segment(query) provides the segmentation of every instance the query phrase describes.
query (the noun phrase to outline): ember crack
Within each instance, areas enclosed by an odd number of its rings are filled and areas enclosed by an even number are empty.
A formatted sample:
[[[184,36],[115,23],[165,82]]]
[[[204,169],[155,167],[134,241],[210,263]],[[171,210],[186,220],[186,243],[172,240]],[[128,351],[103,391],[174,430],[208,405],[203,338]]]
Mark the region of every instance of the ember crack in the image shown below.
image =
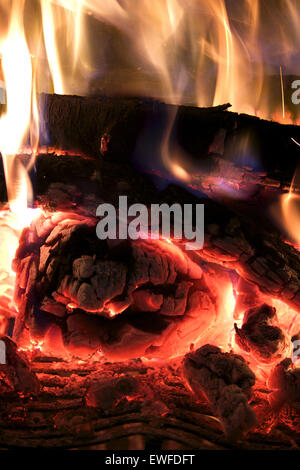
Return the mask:
[[[236,339],[237,344],[244,350],[251,353],[259,362],[267,363],[284,357],[288,354],[290,342],[282,330],[274,323],[278,320],[276,314],[276,309],[265,304],[249,309],[244,313],[244,318],[242,327],[240,330],[235,323]]]

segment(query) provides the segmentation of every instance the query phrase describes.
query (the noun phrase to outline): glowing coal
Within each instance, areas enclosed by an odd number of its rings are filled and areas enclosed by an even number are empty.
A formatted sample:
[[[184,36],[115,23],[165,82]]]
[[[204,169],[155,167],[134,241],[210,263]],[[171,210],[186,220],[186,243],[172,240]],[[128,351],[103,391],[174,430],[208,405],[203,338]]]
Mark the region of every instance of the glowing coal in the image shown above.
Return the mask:
[[[15,300],[19,310],[13,335],[21,346],[26,346],[33,340],[43,340],[50,326],[58,327],[66,349],[79,356],[99,351],[110,359],[124,359],[134,357],[172,357],[184,353],[192,342],[200,346],[209,337],[227,344],[229,337],[234,304],[231,280],[222,269],[198,264],[191,260],[185,252],[170,241],[156,240],[119,241],[115,243],[98,240],[96,236],[96,219],[69,213],[55,213],[42,216],[23,232],[14,263],[17,274]]]

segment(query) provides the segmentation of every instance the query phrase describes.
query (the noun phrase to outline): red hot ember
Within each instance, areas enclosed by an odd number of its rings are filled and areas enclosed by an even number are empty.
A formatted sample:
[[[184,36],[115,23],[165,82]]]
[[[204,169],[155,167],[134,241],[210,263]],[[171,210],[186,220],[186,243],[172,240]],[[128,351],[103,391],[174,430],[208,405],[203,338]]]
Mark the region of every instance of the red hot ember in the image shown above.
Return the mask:
[[[17,274],[15,299],[19,309],[14,332],[15,339],[24,347],[32,340],[50,342],[62,342],[67,350],[78,356],[99,352],[109,359],[122,359],[140,357],[162,357],[167,358],[184,353],[191,343],[202,344],[212,337],[228,343],[230,331],[230,316],[233,299],[232,285],[229,276],[220,268],[193,261],[185,250],[166,240],[109,242],[98,240],[96,236],[96,220],[72,213],[57,213],[42,216],[23,232],[14,263],[14,268]]]
[[[270,258],[256,260],[250,238],[242,237],[240,229],[233,225],[228,237],[221,237],[218,226],[209,225],[204,250],[190,253],[172,240],[99,240],[96,235],[97,218],[78,212],[42,213],[22,234],[13,265],[16,275],[15,301],[18,311],[14,331],[14,339],[25,351],[38,344],[42,353],[66,359],[72,364],[72,360],[97,360],[101,369],[104,360],[116,364],[120,361],[158,359],[168,364],[185,354],[181,368],[182,378],[198,402],[207,401],[222,425],[228,440],[234,441],[264,424],[270,410],[283,409],[288,401],[293,407],[298,404],[297,370],[291,362],[292,340],[298,332],[299,322],[297,312],[281,300],[273,298],[272,293],[280,291],[274,283],[269,283],[270,273],[265,277],[257,268],[258,262],[269,267]],[[121,378],[93,382],[87,389],[85,397],[86,406],[108,413],[124,401],[153,402],[146,377],[142,387],[138,381],[125,381],[124,392]],[[170,408],[159,401],[156,412],[167,413]],[[234,246],[240,247],[234,256]]]

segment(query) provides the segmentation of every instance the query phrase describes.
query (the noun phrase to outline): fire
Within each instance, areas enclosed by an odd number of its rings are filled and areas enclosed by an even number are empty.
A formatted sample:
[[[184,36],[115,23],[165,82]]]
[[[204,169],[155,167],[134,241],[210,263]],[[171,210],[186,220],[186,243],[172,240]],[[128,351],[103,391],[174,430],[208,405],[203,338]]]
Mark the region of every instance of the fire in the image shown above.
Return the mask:
[[[1,303],[5,305],[7,315],[14,315],[15,311],[12,300],[15,277],[11,267],[22,229],[29,224],[38,213],[28,208],[33,200],[33,195],[28,170],[33,164],[38,143],[38,119],[35,76],[35,69],[32,63],[32,58],[25,38],[24,21],[24,14],[25,0],[14,0],[11,4],[11,9],[5,5],[1,5],[7,14],[8,26],[0,37],[1,66],[6,90],[6,109],[0,119],[0,149],[2,156],[6,182],[8,201],[10,211],[1,211],[0,287]],[[31,146],[31,153],[25,161],[18,156],[18,151],[24,144],[29,135],[30,136]],[[20,71],[23,73],[20,81]]]
[[[33,202],[33,189],[29,175],[29,171],[34,163],[39,143],[39,129],[40,119],[38,107],[38,90],[45,90],[48,86],[41,69],[45,64],[44,55],[48,60],[48,65],[55,93],[67,93],[73,90],[73,84],[67,83],[66,74],[70,72],[73,80],[77,80],[76,75],[87,69],[88,53],[83,54],[85,41],[81,40],[84,29],[83,0],[75,0],[68,5],[67,1],[52,2],[48,0],[40,0],[41,20],[37,27],[38,33],[28,35],[26,28],[26,0],[0,0],[0,4],[3,14],[3,26],[0,33],[0,54],[1,60],[0,73],[5,89],[5,109],[0,118],[0,151],[2,156],[7,190],[9,210],[1,211],[0,289],[1,305],[5,306],[8,315],[15,316],[16,310],[12,300],[15,281],[15,275],[11,268],[22,230],[30,225],[31,221],[42,212],[38,209],[31,209]],[[58,30],[64,30],[65,46],[72,44],[72,49],[70,70],[62,67],[63,60],[58,34]],[[19,156],[20,151],[29,141],[31,150]],[[79,91],[84,89],[84,84]]]
[[[93,0],[39,0],[41,18],[36,36],[29,42],[25,24],[25,12],[26,0],[14,0],[7,2],[0,0],[1,5],[7,17],[7,29],[3,28],[0,37],[1,70],[6,90],[6,109],[0,120],[0,150],[3,158],[10,210],[1,214],[3,226],[0,259],[0,293],[6,297],[14,285],[14,275],[10,266],[19,242],[20,233],[38,213],[29,209],[33,202],[33,192],[28,170],[33,164],[38,147],[39,135],[38,91],[47,85],[41,78],[40,70],[42,66],[48,67],[54,92],[62,94],[75,92],[84,93],[92,71],[99,71],[101,64],[93,63],[88,45],[87,17],[91,14],[122,32],[125,43],[130,45],[134,63],[145,68],[149,76],[159,83],[159,89],[153,93],[168,102],[177,105],[184,103],[188,96],[200,106],[217,105],[230,101],[234,111],[256,114],[266,117],[277,116],[271,113],[263,90],[268,90],[269,72],[263,47],[262,6],[259,0],[247,0],[235,11],[235,15],[231,15],[225,0],[189,0],[184,4],[178,0],[141,0],[137,2],[130,0],[108,0],[104,2]],[[284,96],[284,75],[289,68],[289,61],[296,51],[295,44],[300,37],[297,26],[300,15],[292,1],[288,1],[285,21],[279,29],[278,37],[273,35],[270,40],[282,62],[275,68],[281,93],[279,99],[281,106],[279,120],[286,122],[290,119]],[[166,129],[161,150],[163,163],[177,178],[187,182],[192,178],[184,164],[187,160],[178,148],[170,148],[171,135],[176,117],[176,108]],[[292,185],[290,193],[282,197],[281,206],[285,228],[295,242],[300,244],[300,227],[298,209],[299,198]],[[233,311],[235,301],[230,284],[225,302],[229,313]],[[27,159],[17,154],[29,139],[31,148]],[[270,30],[274,29],[275,17],[271,14],[268,23]],[[114,317],[118,312],[112,308],[109,313]],[[133,81],[131,91],[135,91],[138,85]],[[282,60],[284,52],[286,60]]]
[[[142,0],[138,2],[110,0],[103,2],[95,0],[57,0],[53,2],[71,10],[77,19],[79,35],[83,38],[87,31],[82,29],[83,18],[89,14],[121,31],[123,35],[124,44],[130,48],[137,69],[143,68],[154,82],[158,82],[158,87],[150,89],[147,77],[142,85],[149,95],[158,96],[169,102],[176,104],[192,101],[201,106],[208,106],[231,102],[234,111],[255,114],[268,118],[277,117],[277,113],[281,111],[281,117],[285,123],[287,108],[283,112],[280,88],[283,96],[284,73],[295,73],[293,66],[298,49],[299,39],[299,11],[292,0],[271,6],[257,0],[247,0],[231,7],[225,0],[189,0],[183,3],[178,0],[157,0],[153,2]],[[274,77],[278,83],[278,105],[276,109],[269,103],[275,90],[271,82]],[[127,91],[136,94],[141,86],[140,79],[129,81]]]
[[[298,119],[290,112],[286,92],[286,75],[295,73],[294,65],[300,38],[298,28],[300,13],[292,0],[286,0],[284,7],[278,5],[272,10],[260,0],[246,0],[233,8],[224,0],[158,0],[154,1],[110,0],[103,2],[96,0],[40,0],[36,2],[37,8],[33,10],[36,33],[26,32],[24,24],[26,0],[6,2],[2,1],[4,10],[9,19],[8,30],[3,32],[1,39],[2,66],[4,74],[8,106],[6,117],[1,119],[2,134],[6,136],[1,142],[1,151],[9,157],[4,157],[10,200],[24,201],[31,201],[32,194],[25,166],[15,156],[28,130],[31,136],[32,156],[37,148],[39,121],[37,101],[37,91],[53,91],[59,94],[86,94],[92,79],[97,81],[107,67],[105,57],[107,45],[103,44],[103,54],[98,56],[102,46],[92,30],[96,24],[103,40],[103,23],[109,24],[122,38],[118,52],[121,56],[125,50],[130,51],[130,61],[134,71],[130,80],[123,80],[121,67],[117,63],[116,70],[124,92],[135,95],[142,94],[154,96],[176,105],[190,103],[200,106],[212,106],[230,102],[233,111],[244,112],[285,123],[293,123]],[[161,149],[163,162],[178,180],[188,181],[192,171],[180,149],[168,147],[175,116],[171,116],[165,132],[165,138]],[[22,69],[22,78],[16,91],[16,82],[20,82],[17,69]],[[14,112],[18,106],[18,116]],[[278,16],[282,21],[278,25]]]
[[[41,0],[42,17],[43,23],[43,27],[45,38],[45,45],[50,68],[53,80],[54,92],[58,94],[62,94],[65,92],[63,82],[61,69],[61,65],[59,59],[58,50],[56,42],[53,6],[48,0]]]
[[[84,4],[84,0],[58,0],[54,1],[44,0],[40,0],[42,19],[42,28],[47,58],[53,83],[54,92],[58,94],[67,94],[76,92],[80,94],[85,93],[85,75],[92,73],[92,68],[90,62],[88,42],[84,36],[86,35],[85,22],[86,16],[83,9]]]
[[[127,81],[127,92],[137,94],[144,89],[145,94],[159,97],[170,103],[179,104],[190,102],[203,106],[208,106],[231,102],[233,111],[250,113],[269,118],[279,119],[283,122],[294,122],[284,102],[284,75],[295,73],[293,66],[298,49],[299,39],[298,25],[300,13],[292,0],[287,0],[284,5],[278,5],[272,10],[258,0],[246,0],[233,8],[224,0],[189,0],[184,3],[177,0],[157,0],[153,2],[142,0],[138,2],[110,0],[103,2],[95,0],[39,0],[41,18],[38,37],[43,39],[42,44],[31,46],[44,68],[49,67],[55,93],[85,93],[91,76],[101,76],[105,65],[97,57],[96,50],[103,45],[96,40],[94,45],[90,42],[91,27],[88,19],[92,16],[122,32],[123,47],[130,50],[136,69],[145,71],[145,76]],[[274,93],[271,82],[274,76],[276,80],[277,108],[269,103]],[[17,28],[23,40],[23,53],[26,46],[22,26]],[[47,88],[46,83],[39,83],[40,90]],[[21,11],[24,7],[24,2],[19,2]],[[154,87],[149,86],[149,80],[154,83]],[[22,59],[28,58],[28,54],[23,54]],[[282,21],[278,25],[278,16]],[[103,28],[99,22],[99,31]],[[48,66],[44,60],[46,55]]]

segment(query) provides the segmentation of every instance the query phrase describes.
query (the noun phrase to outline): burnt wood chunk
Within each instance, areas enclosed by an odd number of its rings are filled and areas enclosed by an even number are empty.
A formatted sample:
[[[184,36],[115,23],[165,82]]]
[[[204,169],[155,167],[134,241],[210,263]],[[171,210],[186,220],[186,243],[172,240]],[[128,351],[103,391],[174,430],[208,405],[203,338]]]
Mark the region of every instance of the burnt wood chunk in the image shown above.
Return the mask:
[[[19,344],[28,343],[28,334],[34,339],[44,339],[51,326],[58,328],[64,341],[66,349],[79,356],[100,351],[109,359],[148,356],[171,356],[186,351],[192,341],[208,334],[211,327],[219,321],[226,322],[226,316],[222,318],[222,296],[226,294],[217,284],[229,282],[227,274],[220,268],[213,266],[205,273],[200,263],[179,246],[164,240],[120,240],[115,243],[99,240],[96,235],[97,220],[84,214],[67,212],[45,213],[23,232],[13,265],[17,275],[15,299],[19,308],[13,336]]]
[[[260,362],[266,363],[281,360],[288,351],[288,347],[289,341],[284,333],[276,324],[277,320],[276,309],[266,304],[261,304],[263,305],[248,309],[244,314],[243,325],[239,329],[235,323],[236,341],[242,350],[250,353]]]
[[[188,384],[198,398],[207,399],[212,406],[214,411],[221,421],[224,427],[225,432],[230,440],[236,440],[241,438],[243,433],[248,431],[253,428],[256,422],[255,414],[248,402],[251,398],[252,388],[255,382],[255,376],[242,357],[232,353],[222,353],[218,347],[206,345],[199,349],[186,355],[183,360],[183,373]]]
[[[171,116],[177,113],[171,138],[186,154],[199,163],[202,169],[211,167],[210,156],[220,151],[222,157],[230,160],[239,158],[243,146],[248,139],[252,143],[249,152],[255,152],[254,157],[262,168],[272,175],[279,171],[291,178],[299,158],[298,148],[290,138],[300,139],[299,127],[291,125],[282,125],[275,122],[262,120],[256,117],[226,111],[230,104],[209,108],[200,108],[189,106],[173,106],[151,99],[97,96],[91,97],[52,95],[42,94],[40,98],[40,108],[44,119],[40,142],[60,149],[76,151],[86,155],[99,156],[115,161],[129,161],[134,154],[140,160],[145,160],[145,141],[148,148],[147,152],[152,154],[152,169],[154,163],[155,155],[159,156],[159,150],[163,136],[163,129],[167,127]],[[142,147],[144,155],[139,154]],[[284,158],[286,154],[290,155],[288,159]],[[221,136],[222,145],[218,144]]]
[[[272,407],[277,410],[287,403],[291,406],[299,408],[300,402],[300,369],[294,366],[291,359],[287,358],[277,365],[273,370],[268,381],[268,385],[271,392],[269,396],[269,401]]]

